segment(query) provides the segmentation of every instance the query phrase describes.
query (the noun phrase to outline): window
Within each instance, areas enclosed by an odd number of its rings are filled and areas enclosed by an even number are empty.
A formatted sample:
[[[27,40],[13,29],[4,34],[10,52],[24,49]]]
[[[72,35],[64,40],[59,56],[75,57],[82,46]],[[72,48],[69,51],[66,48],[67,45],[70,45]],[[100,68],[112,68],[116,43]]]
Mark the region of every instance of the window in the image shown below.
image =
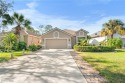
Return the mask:
[[[56,30],[53,34],[54,39],[55,38],[59,38],[59,32],[57,31]]]
[[[79,37],[80,36],[84,35],[83,31],[80,31],[79,33]]]

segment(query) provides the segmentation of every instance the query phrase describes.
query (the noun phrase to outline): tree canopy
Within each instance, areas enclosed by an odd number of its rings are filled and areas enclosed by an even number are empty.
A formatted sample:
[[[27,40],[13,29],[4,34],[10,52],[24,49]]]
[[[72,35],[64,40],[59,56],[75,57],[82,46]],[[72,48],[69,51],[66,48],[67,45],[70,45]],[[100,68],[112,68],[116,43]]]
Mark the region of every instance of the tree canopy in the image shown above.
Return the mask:
[[[21,27],[22,28],[24,28],[31,29],[30,24],[31,26],[31,21],[27,19],[26,20],[23,14],[20,14],[15,12],[11,17],[9,14],[5,14],[4,17],[3,22],[2,20],[2,24],[5,26],[10,25],[16,25],[15,28],[15,32],[16,34],[20,34]]]
[[[38,28],[40,33],[43,34],[47,32],[52,29],[53,29],[53,26],[52,25],[48,25],[44,26],[45,25],[40,25]]]
[[[5,0],[0,0],[0,16],[1,18],[4,14],[8,13],[8,12],[13,6],[12,7],[12,2],[8,2]]]
[[[110,20],[106,23],[103,24],[103,28],[100,35],[103,36],[111,36],[111,38],[113,38],[113,34],[117,33],[121,35],[125,35],[125,29],[124,24],[121,20],[113,19],[115,20]]]

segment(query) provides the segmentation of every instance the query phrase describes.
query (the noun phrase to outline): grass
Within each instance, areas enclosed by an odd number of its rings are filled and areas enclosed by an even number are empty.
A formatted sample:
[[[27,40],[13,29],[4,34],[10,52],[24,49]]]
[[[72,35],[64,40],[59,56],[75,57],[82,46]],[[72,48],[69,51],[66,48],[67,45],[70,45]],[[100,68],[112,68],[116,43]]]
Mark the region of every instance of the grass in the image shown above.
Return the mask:
[[[10,57],[11,53],[9,52],[1,52],[0,55],[0,63],[3,62],[7,61],[11,59],[11,55]],[[22,51],[15,51],[17,52],[13,52],[14,56],[14,58],[16,58],[20,56],[22,56]],[[30,51],[25,51],[25,55],[26,54],[30,53]]]
[[[83,57],[84,61],[85,60],[92,65],[95,69],[99,71],[102,76],[104,76],[108,81],[109,79],[109,83],[125,83],[125,50],[117,50],[117,52],[97,52],[99,53],[95,52],[80,52],[79,55]]]

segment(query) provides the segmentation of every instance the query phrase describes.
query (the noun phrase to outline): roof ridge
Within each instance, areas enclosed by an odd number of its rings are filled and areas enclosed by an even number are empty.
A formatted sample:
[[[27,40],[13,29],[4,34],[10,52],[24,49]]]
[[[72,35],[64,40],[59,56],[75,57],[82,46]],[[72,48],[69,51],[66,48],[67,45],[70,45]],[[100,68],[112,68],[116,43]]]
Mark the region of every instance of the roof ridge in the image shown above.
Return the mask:
[[[50,32],[56,29],[57,29],[64,32],[69,35],[73,36],[75,36],[59,28],[56,27],[52,29],[43,34],[42,35],[42,36],[45,35]]]

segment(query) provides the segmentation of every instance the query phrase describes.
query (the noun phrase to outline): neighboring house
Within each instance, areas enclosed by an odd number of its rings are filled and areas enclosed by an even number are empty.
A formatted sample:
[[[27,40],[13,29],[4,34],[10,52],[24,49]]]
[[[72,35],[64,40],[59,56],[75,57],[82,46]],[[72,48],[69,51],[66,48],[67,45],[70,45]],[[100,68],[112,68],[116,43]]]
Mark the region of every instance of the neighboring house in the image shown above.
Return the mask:
[[[42,35],[42,44],[43,48],[48,49],[61,49],[72,48],[76,43],[79,39],[80,38],[87,38],[88,31],[87,31],[83,29],[77,30],[79,31],[67,30],[69,29],[62,30],[58,28],[55,28],[51,30]]]
[[[100,45],[100,41],[101,42],[105,40],[107,40],[111,38],[111,36],[102,36],[101,38],[100,34],[100,31],[96,33],[90,35],[92,39],[90,39],[89,43],[95,45]],[[121,38],[121,39],[123,43],[122,47],[125,47],[125,36],[121,36],[121,35],[117,33],[113,35],[113,38]]]
[[[41,36],[33,32],[26,30],[23,29],[20,31],[20,35],[19,39],[21,42],[25,42],[27,45],[28,46],[33,44],[37,45],[41,45]],[[4,36],[8,33],[10,32],[3,32],[1,33],[0,34],[0,39],[1,42],[2,41],[3,36]],[[12,30],[11,32],[13,32]],[[2,43],[0,42],[0,44]]]
[[[20,32],[21,36],[20,34],[20,41],[23,41],[27,43],[27,46],[34,44],[37,45],[41,45],[41,36],[38,34],[31,31],[22,29]]]

